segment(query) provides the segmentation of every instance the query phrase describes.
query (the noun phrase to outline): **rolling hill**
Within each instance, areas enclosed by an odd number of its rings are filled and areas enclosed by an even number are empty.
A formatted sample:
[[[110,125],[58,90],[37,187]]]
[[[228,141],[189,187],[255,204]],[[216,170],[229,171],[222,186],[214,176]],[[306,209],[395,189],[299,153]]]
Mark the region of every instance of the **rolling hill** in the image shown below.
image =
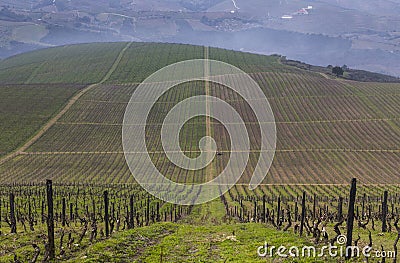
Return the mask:
[[[84,262],[265,262],[283,259],[262,258],[257,255],[257,248],[265,242],[275,245],[322,245],[329,241],[317,235],[316,229],[325,230],[334,243],[338,229],[344,231],[342,224],[348,214],[341,209],[348,204],[348,184],[351,178],[358,178],[356,213],[358,224],[353,233],[360,245],[366,245],[373,236],[374,249],[391,248],[398,234],[390,224],[390,231],[382,231],[383,192],[389,190],[388,225],[399,215],[400,163],[400,83],[357,82],[283,64],[281,56],[267,56],[191,45],[129,42],[84,44],[51,48],[15,56],[0,62],[0,205],[0,262],[30,261],[37,255],[37,260],[45,260],[47,244],[46,225],[49,199],[43,181],[52,178],[54,185],[54,208],[56,261]],[[218,199],[196,206],[174,205],[149,195],[136,183],[126,163],[122,143],[122,124],[129,99],[142,80],[164,66],[184,60],[207,58],[231,63],[248,73],[259,85],[269,101],[275,117],[277,132],[277,149],[272,166],[262,185],[251,191],[247,186],[260,152],[260,127],[249,104],[243,97],[221,84],[192,81],[177,85],[160,97],[152,108],[146,123],[146,145],[152,161],[160,172],[175,182],[194,184],[205,182],[219,174],[227,164],[231,153],[230,137],[226,129],[218,120],[196,117],[184,124],[179,134],[179,143],[186,156],[197,157],[200,153],[199,140],[208,134],[214,138],[219,153],[206,168],[194,171],[182,169],[171,163],[163,150],[161,142],[161,127],[168,112],[179,102],[189,97],[208,94],[224,100],[234,108],[245,122],[251,148],[249,163],[238,183]],[[307,213],[304,237],[297,237],[300,221],[300,200],[304,202],[303,210]],[[9,234],[11,224],[11,199],[15,205],[17,233]],[[142,152],[136,152],[137,165],[145,175],[148,167],[140,163]],[[323,257],[320,262],[337,262],[337,258]],[[299,258],[299,262],[316,262],[315,258]]]
[[[45,119],[53,118],[39,136],[33,137],[34,131],[30,130],[15,142],[3,142],[0,149],[3,153],[11,151],[10,144],[18,151],[0,165],[3,182],[41,181],[46,178],[51,178],[58,182],[72,182],[77,181],[111,183],[126,183],[134,181],[125,163],[122,147],[121,130],[124,112],[129,99],[138,84],[152,73],[166,65],[183,60],[202,58],[205,50],[198,46],[166,44],[122,43],[104,43],[67,46],[38,51],[10,58],[0,63],[0,81],[4,98],[9,91],[24,92],[28,88],[48,87],[50,93],[65,91],[61,100],[55,107],[71,98],[62,114],[46,114]],[[399,106],[399,83],[365,83],[329,78],[320,74],[280,64],[278,58],[211,48],[209,52],[210,59],[221,60],[235,65],[249,73],[261,87],[269,100],[276,119],[278,136],[276,157],[265,183],[282,184],[293,184],[316,183],[320,184],[347,183],[351,177],[358,177],[363,184],[384,183],[400,183],[399,165],[400,149]],[[162,149],[159,143],[159,128],[153,134],[148,134],[154,162],[177,180],[202,181],[204,171],[195,172],[182,170],[169,165],[165,155],[158,153]],[[157,102],[164,108],[154,107],[152,124],[158,125],[167,111],[173,107],[175,102],[192,95],[205,94],[201,83],[189,83],[172,90],[164,100]],[[253,125],[249,111],[241,97],[224,87],[212,84],[210,94],[231,103],[243,117],[247,118],[247,129],[255,134],[260,131],[257,125]],[[184,150],[190,155],[198,152],[198,140],[204,135],[205,119],[192,120],[184,126],[181,136]],[[211,130],[216,137],[219,151],[229,151],[229,136],[219,123],[213,121]],[[33,102],[34,97],[27,97],[18,103],[29,104],[46,103],[50,98],[45,97]],[[218,171],[225,167],[229,153],[214,161]],[[254,137],[251,141],[254,152],[250,160],[257,160],[258,141]],[[247,182],[253,168],[250,163],[240,183]],[[14,146],[31,137],[22,150]],[[6,134],[13,131],[13,119],[9,116],[10,127]],[[68,85],[75,87],[87,86],[79,89],[68,89]],[[76,92],[73,98],[70,92]],[[32,117],[32,123],[38,122]]]
[[[99,1],[89,0],[82,1],[72,0],[24,0],[18,1],[0,0],[0,59],[31,50],[54,46],[79,43],[121,41],[160,42],[181,43],[214,46],[223,48],[269,54],[277,53],[286,55],[291,59],[299,60],[312,64],[325,66],[330,64],[347,65],[353,68],[366,70],[398,76],[400,71],[398,64],[400,47],[399,42],[399,22],[398,15],[400,8],[398,1],[383,0],[377,1],[320,1],[300,0],[294,1],[272,0],[268,1],[254,0],[134,0],[103,0]],[[313,8],[302,11],[309,6]],[[292,19],[282,19],[286,16]]]

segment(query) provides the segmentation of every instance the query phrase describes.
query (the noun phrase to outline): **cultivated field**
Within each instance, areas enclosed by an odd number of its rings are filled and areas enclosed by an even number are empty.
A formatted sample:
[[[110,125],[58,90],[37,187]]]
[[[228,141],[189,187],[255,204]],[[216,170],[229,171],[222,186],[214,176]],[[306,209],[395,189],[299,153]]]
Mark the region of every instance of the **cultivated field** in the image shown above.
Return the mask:
[[[104,246],[110,246],[103,235],[91,238],[88,224],[104,224],[103,191],[108,190],[111,194],[113,231],[118,232],[129,227],[130,196],[134,196],[134,205],[139,226],[154,224],[154,231],[161,233],[150,246],[157,247],[156,257],[147,250],[131,252],[149,258],[149,262],[159,262],[160,248],[158,243],[167,242],[163,235],[178,238],[174,233],[182,226],[166,223],[157,225],[157,221],[178,221],[184,224],[200,225],[203,217],[205,224],[226,224],[235,222],[259,222],[260,226],[247,223],[242,226],[262,233],[265,224],[281,230],[292,231],[300,219],[301,194],[306,191],[310,224],[319,219],[326,223],[330,237],[334,237],[334,223],[345,217],[347,212],[349,184],[352,177],[358,180],[357,219],[362,222],[369,218],[378,222],[382,215],[382,196],[384,191],[389,191],[389,208],[391,232],[379,237],[380,222],[372,227],[374,241],[383,242],[384,247],[392,247],[396,234],[394,224],[399,210],[400,158],[400,84],[364,83],[327,78],[321,75],[280,64],[277,58],[210,48],[207,52],[209,58],[228,62],[246,71],[259,84],[269,101],[275,116],[277,131],[277,150],[273,164],[263,184],[252,192],[247,187],[260,153],[260,126],[249,106],[242,97],[225,87],[212,83],[207,85],[202,81],[188,82],[175,87],[163,95],[152,108],[146,128],[147,148],[156,167],[171,180],[182,183],[202,183],[218,175],[227,165],[231,147],[229,135],[221,123],[201,117],[194,118],[185,124],[179,135],[181,147],[187,156],[195,157],[200,154],[199,139],[210,134],[216,141],[219,154],[205,169],[194,171],[181,169],[169,161],[161,146],[161,128],[166,114],[179,102],[188,97],[208,94],[222,99],[235,108],[245,122],[250,137],[251,151],[248,165],[238,184],[220,199],[198,207],[175,207],[150,197],[137,185],[126,164],[122,146],[122,123],[126,106],[139,83],[152,73],[166,65],[183,60],[205,57],[205,48],[196,46],[135,43],[119,43],[69,46],[44,50],[19,56],[0,62],[0,77],[1,107],[9,111],[4,118],[10,124],[0,136],[0,151],[4,158],[0,160],[1,205],[2,233],[9,232],[4,220],[9,213],[9,193],[16,193],[19,229],[26,227],[20,239],[11,244],[2,243],[6,257],[12,257],[13,245],[17,255],[29,260],[34,252],[25,248],[32,242],[41,243],[40,239],[29,240],[29,233],[39,234],[45,228],[40,219],[46,210],[44,186],[39,186],[50,178],[56,186],[57,229],[65,230],[65,245],[68,233],[77,241],[87,226],[79,247],[64,249],[64,260],[77,257],[97,241],[102,241]],[[64,210],[75,215],[69,216],[70,226],[61,227],[62,201],[63,196],[68,207]],[[203,255],[205,261],[225,261],[224,252],[211,250],[210,255]],[[174,261],[172,246],[176,240],[165,245],[166,262]],[[317,226],[308,228],[307,234],[314,239],[320,222]],[[358,230],[362,238],[360,242],[368,243],[368,231]],[[343,198],[343,215],[338,216],[339,197]],[[183,256],[190,248],[185,248],[176,254]],[[29,230],[29,217],[33,220],[33,230]],[[258,236],[256,240],[262,245],[264,237]],[[178,258],[175,262],[184,262],[191,259]],[[227,240],[215,241],[217,247]],[[145,174],[148,167],[141,167],[141,171]],[[203,253],[202,247],[193,256]],[[61,232],[57,232],[57,240],[61,238]],[[194,247],[201,241],[192,241]],[[258,260],[253,254],[251,262]],[[305,239],[296,242],[310,242]]]

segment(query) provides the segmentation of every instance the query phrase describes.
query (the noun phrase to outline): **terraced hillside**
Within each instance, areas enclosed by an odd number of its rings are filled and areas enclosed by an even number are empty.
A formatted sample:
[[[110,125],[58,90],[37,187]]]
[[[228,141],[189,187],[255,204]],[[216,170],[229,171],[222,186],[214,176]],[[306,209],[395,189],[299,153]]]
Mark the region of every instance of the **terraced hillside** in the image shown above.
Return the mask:
[[[17,149],[18,142],[11,144],[17,152],[0,162],[1,182],[35,182],[50,178],[57,182],[126,183],[134,182],[124,158],[121,140],[122,121],[127,103],[139,82],[155,71],[166,65],[183,60],[204,58],[204,47],[166,44],[118,43],[109,44],[79,45],[48,49],[11,58],[0,63],[0,82],[4,96],[10,87],[18,93],[29,87],[35,88],[42,87],[65,91],[62,96],[72,97],[70,92],[76,92],[64,110],[52,119],[42,132],[29,141],[24,147]],[[323,76],[280,64],[277,58],[211,48],[208,58],[228,62],[248,72],[263,90],[269,100],[276,119],[278,139],[276,157],[264,184],[343,184],[356,177],[364,184],[396,184],[400,182],[400,84],[362,83],[327,78]],[[194,171],[183,170],[169,163],[160,143],[160,131],[163,118],[176,103],[187,97],[205,94],[203,82],[189,83],[176,87],[162,97],[153,108],[148,131],[148,148],[157,167],[176,181],[185,182],[200,182],[205,180],[206,170]],[[259,152],[259,142],[255,139],[259,129],[247,105],[239,95],[220,85],[210,84],[210,94],[230,103],[246,121],[247,128],[251,137],[252,151],[249,164],[240,182],[248,182]],[[206,133],[206,118],[196,118],[187,123],[180,135],[182,148],[189,156],[199,154],[198,141]],[[220,152],[225,153],[214,160],[212,164],[216,172],[221,171],[227,163],[230,148],[229,137],[221,124],[214,120],[210,124]],[[87,85],[81,92],[63,87],[69,86]],[[28,130],[32,138],[35,132]],[[28,141],[29,135],[23,138]]]

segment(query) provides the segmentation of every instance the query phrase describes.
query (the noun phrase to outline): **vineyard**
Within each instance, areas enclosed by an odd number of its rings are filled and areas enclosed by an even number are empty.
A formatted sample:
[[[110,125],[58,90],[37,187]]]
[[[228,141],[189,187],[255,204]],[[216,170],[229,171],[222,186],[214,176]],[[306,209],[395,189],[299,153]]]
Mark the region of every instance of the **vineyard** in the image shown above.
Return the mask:
[[[71,260],[78,257],[77,261],[102,255],[102,260],[110,260],[114,258],[114,254],[105,255],[95,249],[110,238],[116,238],[116,245],[127,241],[120,238],[126,232],[136,239],[129,240],[132,251],[121,253],[121,258],[113,259],[119,262],[125,262],[129,257],[157,263],[165,245],[170,249],[164,251],[164,260],[184,262],[184,256],[188,251],[174,251],[174,247],[170,245],[168,240],[184,236],[192,246],[205,250],[187,233],[183,233],[185,225],[190,224],[193,229],[202,229],[198,235],[204,238],[204,242],[222,249],[227,245],[237,248],[247,244],[237,243],[236,239],[254,243],[247,249],[253,249],[264,242],[263,238],[272,233],[280,239],[270,238],[271,242],[281,242],[286,239],[290,242],[299,242],[291,239],[293,235],[306,237],[306,243],[321,246],[328,243],[335,244],[335,237],[346,232],[347,208],[349,204],[348,185],[334,185],[322,187],[313,185],[293,186],[262,186],[251,192],[244,185],[237,185],[219,200],[203,206],[178,206],[169,204],[150,196],[137,185],[127,184],[114,185],[64,184],[52,185],[52,217],[54,221],[54,237],[55,255],[58,260]],[[22,262],[46,260],[49,256],[49,245],[45,232],[48,226],[49,210],[48,186],[44,184],[32,184],[30,185],[10,185],[1,187],[1,234],[3,239],[0,257],[2,262],[22,260]],[[396,237],[400,235],[398,219],[400,205],[399,186],[363,186],[358,188],[355,210],[354,244],[371,247],[377,250],[392,252]],[[154,256],[149,250],[139,251],[140,246],[148,246],[150,241],[150,248],[156,251]],[[254,254],[245,259],[253,262],[259,262]],[[219,241],[211,241],[207,235],[215,235]],[[229,255],[219,255],[221,260],[230,258]],[[205,230],[200,226],[210,224],[209,230]],[[304,229],[299,229],[303,221]],[[217,228],[218,232],[211,232]]]
[[[199,140],[209,134],[216,140],[218,154],[207,168],[195,171],[182,169],[170,162],[161,144],[161,127],[176,123],[163,123],[168,112],[179,102],[189,97],[208,94],[228,102],[244,120],[250,139],[249,163],[237,184],[219,199],[200,206],[179,206],[168,204],[147,194],[135,181],[126,163],[122,143],[122,122],[130,98],[141,81],[162,67],[182,60],[204,58],[204,47],[150,43],[108,44],[78,45],[47,49],[14,57],[0,62],[0,111],[7,110],[0,118],[6,124],[0,136],[0,247],[0,261],[38,262],[49,256],[47,227],[49,208],[46,180],[52,180],[56,257],[60,260],[112,260],[112,253],[101,252],[101,246],[113,247],[112,238],[121,241],[130,233],[136,237],[132,250],[115,261],[126,262],[128,258],[141,262],[160,262],[160,253],[166,262],[186,262],[202,256],[206,262],[228,260],[229,254],[221,251],[231,246],[253,252],[249,262],[257,262],[256,248],[269,236],[279,245],[280,239],[298,243],[323,245],[346,231],[347,208],[351,202],[349,195],[351,179],[357,178],[357,191],[354,214],[355,222],[353,240],[376,249],[392,250],[399,232],[398,221],[400,205],[400,85],[392,83],[365,83],[327,78],[319,74],[280,64],[278,58],[211,48],[207,52],[209,58],[230,63],[249,73],[267,97],[274,113],[277,130],[277,147],[274,161],[262,185],[250,192],[248,184],[260,154],[260,126],[247,100],[227,87],[214,83],[205,86],[204,81],[187,82],[174,87],[160,97],[153,107],[146,122],[146,145],[153,163],[161,173],[175,182],[191,184],[203,183],[223,171],[230,157],[231,145],[228,131],[218,120],[201,117],[191,118],[180,131],[179,142],[184,153],[191,158],[200,155]],[[226,235],[208,243],[193,239],[191,230],[204,239],[206,235]],[[147,153],[136,152],[135,157],[140,171],[144,174],[149,171],[140,161]],[[188,247],[179,247],[178,239],[189,238]],[[183,258],[191,249],[193,258]],[[203,229],[202,225],[210,225],[210,233]],[[184,229],[187,225],[193,226],[192,230]],[[233,237],[243,241],[236,244]]]
[[[39,85],[0,85],[0,124],[0,156],[4,155],[15,149],[21,145],[47,122],[53,115],[57,113],[72,95],[83,88],[83,85],[69,84],[58,85],[44,84]]]
[[[355,176],[364,184],[380,183],[385,184],[399,183],[399,144],[400,138],[399,117],[395,116],[399,102],[399,92],[393,89],[393,84],[378,84],[379,94],[371,88],[365,89],[353,83],[345,83],[313,76],[302,75],[291,73],[252,73],[268,97],[275,116],[278,134],[277,149],[275,160],[265,183],[275,184],[295,183],[300,184],[313,183],[326,184],[333,183],[346,184]],[[122,120],[127,103],[137,84],[103,84],[95,87],[86,93],[34,143],[18,156],[0,166],[3,182],[42,182],[48,178],[58,182],[82,182],[133,183],[124,159],[121,140]],[[154,106],[148,120],[148,135],[147,146],[158,168],[184,181],[192,173],[169,165],[160,142],[160,133],[163,120],[168,112],[177,102],[189,97],[205,94],[201,81],[176,87],[163,96]],[[213,95],[230,103],[246,121],[252,149],[251,160],[256,160],[259,147],[257,139],[260,124],[256,123],[249,107],[238,95],[221,86],[211,85]],[[189,154],[199,153],[198,142],[205,132],[205,119],[197,118],[186,123],[180,135],[182,149]],[[221,124],[214,120],[211,124],[214,135],[217,139],[218,151],[228,153],[215,160],[215,165],[222,170],[229,156],[230,145],[229,137]],[[245,183],[250,178],[251,166],[246,171],[240,183]]]

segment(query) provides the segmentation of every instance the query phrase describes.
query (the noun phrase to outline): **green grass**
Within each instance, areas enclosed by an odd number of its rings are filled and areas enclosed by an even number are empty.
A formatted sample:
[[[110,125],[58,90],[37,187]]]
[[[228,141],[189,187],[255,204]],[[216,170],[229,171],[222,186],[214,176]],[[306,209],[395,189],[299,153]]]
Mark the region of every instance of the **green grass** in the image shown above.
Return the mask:
[[[288,248],[292,246],[300,247],[313,245],[312,237],[306,237],[300,238],[291,231],[284,232],[275,230],[270,226],[257,223],[238,223],[232,222],[228,223],[211,224],[206,221],[201,224],[184,222],[176,223],[156,223],[149,226],[113,233],[109,239],[100,238],[93,244],[88,242],[87,238],[78,246],[74,246],[70,249],[65,247],[66,253],[63,257],[59,256],[59,248],[56,249],[57,261],[76,262],[182,262],[280,262],[284,259],[277,256],[262,258],[257,255],[257,247],[263,246],[265,242],[270,246],[278,247],[282,245]],[[27,261],[31,259],[34,251],[31,245],[35,241],[44,250],[39,233],[44,230],[38,229],[34,238],[32,233],[25,233],[3,236],[0,245],[3,251],[0,258],[0,262],[9,262],[13,257],[13,252],[17,255],[19,260]],[[374,249],[380,249],[381,243],[387,251],[392,249],[391,245],[396,235],[392,233],[387,233],[377,238],[378,231],[374,231]],[[298,258],[294,262],[344,262],[343,258],[331,258],[327,255],[322,258]],[[355,228],[354,239],[360,234],[361,238],[360,247],[364,247],[368,242],[368,232]],[[362,262],[364,257],[360,257],[349,262]],[[378,262],[377,258],[369,260],[371,262]],[[315,246],[319,249],[324,245],[320,244]],[[76,228],[75,232],[80,233],[80,228]],[[59,233],[56,238],[58,247]]]
[[[92,244],[86,242],[69,250],[64,258],[58,257],[58,261],[62,259],[67,262],[177,262],[266,262],[257,255],[257,248],[267,242],[276,246],[281,244],[294,245],[311,245],[309,241],[295,237],[289,233],[279,232],[260,224],[249,223],[245,224],[232,224],[210,225],[206,223],[202,225],[191,225],[184,223],[157,223],[147,227],[137,228],[132,230],[115,233],[108,239],[104,239]],[[30,260],[34,250],[30,246],[32,239],[28,234],[8,235],[4,240],[11,240],[15,247],[21,247],[14,250],[20,260]],[[0,262],[9,262],[14,256],[8,247],[7,252],[0,258]],[[3,249],[6,249],[3,242]]]
[[[258,224],[232,224],[212,225],[204,224],[201,226],[196,226],[185,224],[159,223],[151,226],[115,234],[112,238],[95,244],[86,248],[84,252],[76,255],[75,259],[69,260],[69,262],[174,262],[263,262],[266,260],[257,256],[257,247],[264,245],[265,240],[271,244],[306,245],[311,245],[307,241],[294,237],[288,233],[279,232]]]
[[[202,225],[165,223],[158,223],[151,226],[115,234],[112,238],[100,242],[85,248],[84,252],[77,254],[74,259],[69,260],[69,262],[144,262],[148,263],[169,262],[179,263],[190,262],[285,262],[289,260],[296,262],[344,262],[344,258],[339,257],[335,258],[329,257],[326,251],[324,257],[309,258],[283,259],[276,255],[272,258],[257,256],[257,248],[266,244],[277,247],[283,245],[287,248],[294,246],[301,248],[305,246],[312,246],[313,242],[308,238],[300,238],[289,232],[276,231],[265,225],[252,223],[240,224],[228,224],[210,225],[204,222]],[[385,236],[375,243],[384,245],[387,251],[391,249],[390,245],[384,241]],[[349,262],[362,262],[364,257],[352,260]],[[369,262],[378,262],[380,259],[372,258]],[[366,242],[360,242],[360,247],[366,246]],[[322,245],[316,245],[317,249],[321,249]],[[367,238],[363,233],[362,238]]]
[[[257,247],[264,245],[265,241],[285,244],[300,245],[303,241],[288,234],[274,231],[262,225],[248,223],[250,224],[210,225],[205,224],[201,226],[181,225],[175,233],[166,237],[158,244],[143,255],[143,262],[160,262],[160,256],[162,250],[163,252],[163,262],[264,262],[264,259],[257,256]]]

